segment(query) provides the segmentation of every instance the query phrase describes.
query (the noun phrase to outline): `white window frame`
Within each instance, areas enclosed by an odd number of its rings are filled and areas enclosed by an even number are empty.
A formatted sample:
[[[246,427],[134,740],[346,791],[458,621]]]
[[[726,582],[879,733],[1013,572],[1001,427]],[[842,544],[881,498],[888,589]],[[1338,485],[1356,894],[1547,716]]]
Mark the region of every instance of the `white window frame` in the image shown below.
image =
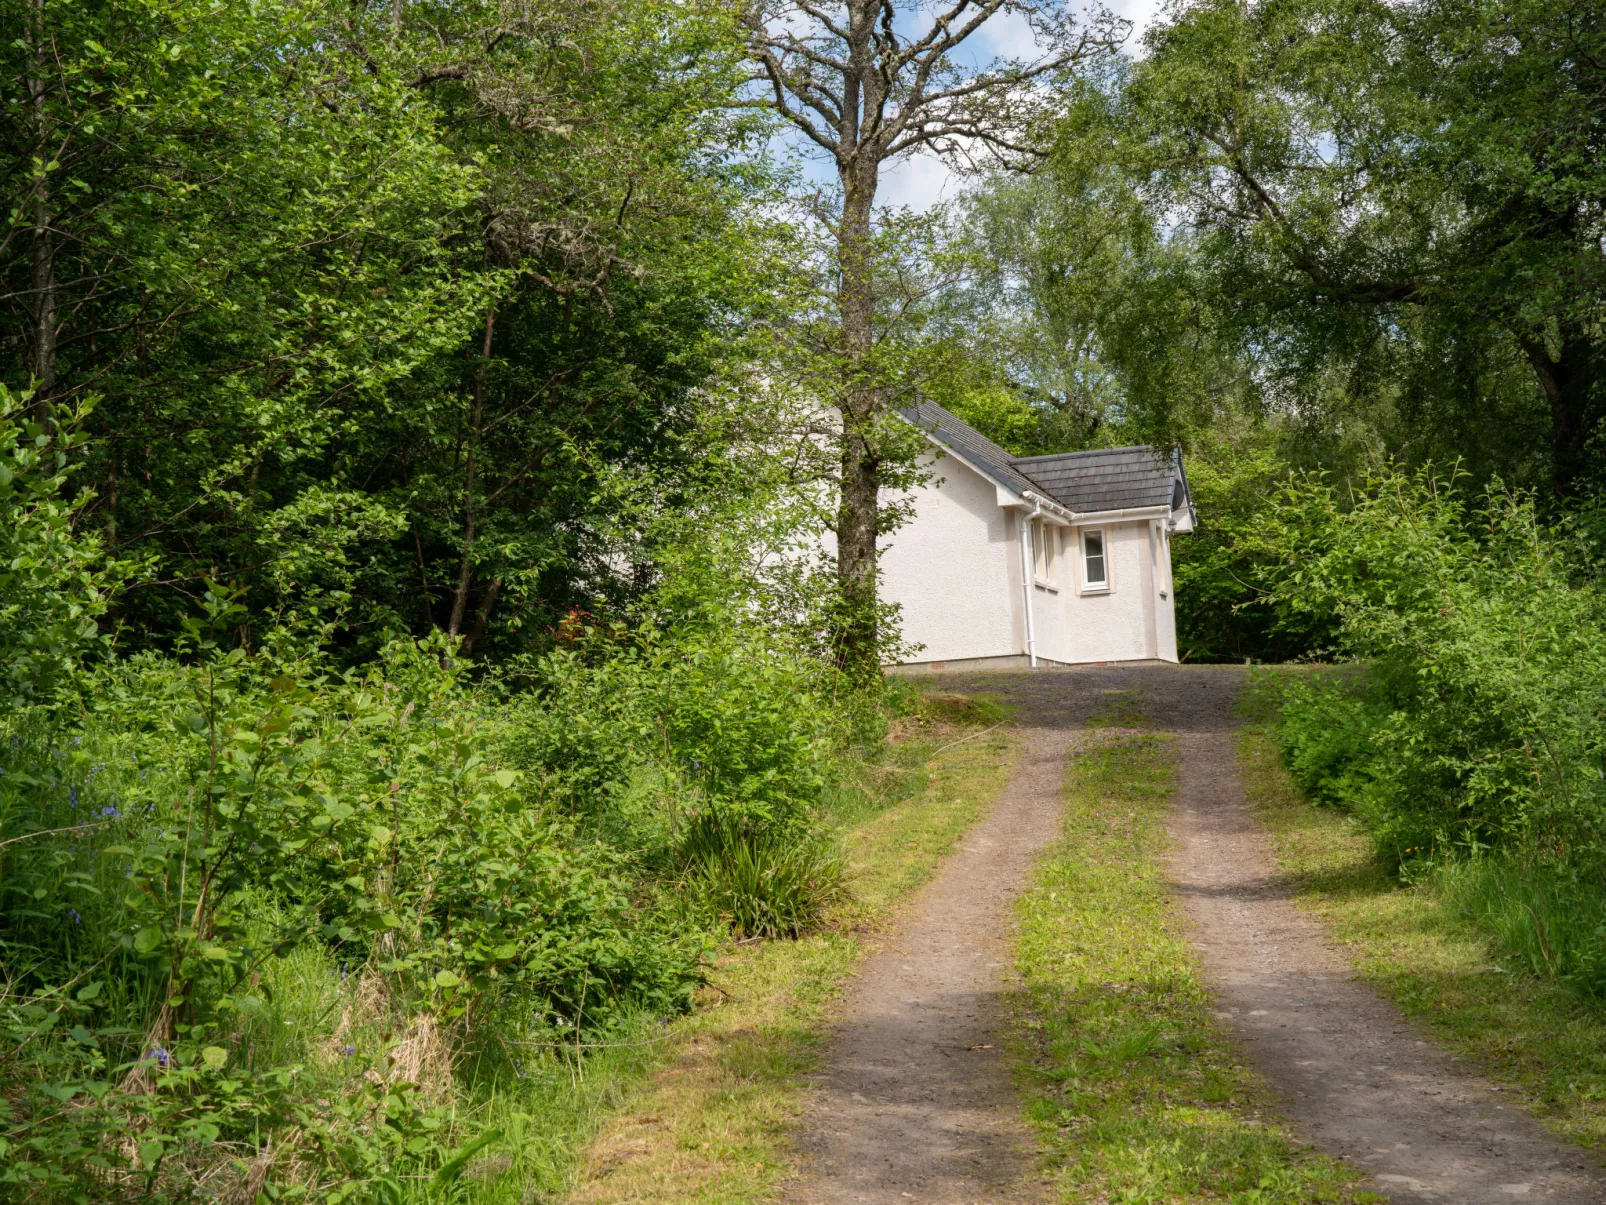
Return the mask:
[[[1029,529],[1033,545],[1033,569],[1034,583],[1038,588],[1057,593],[1058,585],[1056,577],[1057,559],[1056,550],[1057,538],[1055,526],[1040,518],[1032,518]]]
[[[1112,564],[1110,530],[1107,526],[1089,526],[1078,529],[1078,573],[1081,595],[1113,593],[1113,568]],[[1102,582],[1091,582],[1086,574],[1089,555],[1087,541],[1089,535],[1097,536],[1100,542],[1104,576]]]

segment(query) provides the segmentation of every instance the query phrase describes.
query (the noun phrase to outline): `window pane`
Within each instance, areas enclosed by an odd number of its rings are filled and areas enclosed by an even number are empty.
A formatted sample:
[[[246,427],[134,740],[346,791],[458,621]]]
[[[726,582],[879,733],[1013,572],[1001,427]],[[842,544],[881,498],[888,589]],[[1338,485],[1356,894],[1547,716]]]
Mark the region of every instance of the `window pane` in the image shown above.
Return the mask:
[[[1105,568],[1104,546],[1102,532],[1089,532],[1084,534],[1085,564],[1085,579],[1088,585],[1104,585],[1107,580]]]

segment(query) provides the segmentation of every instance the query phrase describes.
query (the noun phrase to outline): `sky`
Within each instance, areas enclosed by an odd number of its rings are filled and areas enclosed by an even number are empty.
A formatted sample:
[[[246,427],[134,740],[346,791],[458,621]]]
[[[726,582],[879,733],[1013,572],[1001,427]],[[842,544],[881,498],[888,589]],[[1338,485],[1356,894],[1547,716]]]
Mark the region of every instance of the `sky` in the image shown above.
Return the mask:
[[[922,212],[956,194],[963,183],[943,161],[930,153],[907,158],[884,170],[878,195],[879,205],[895,208],[905,206]],[[971,38],[972,58],[977,62],[997,56],[1029,57],[1033,49],[1032,37],[1022,21],[1009,17],[998,17]],[[1117,15],[1135,22],[1126,52],[1133,53],[1146,27],[1159,13],[1163,0],[1104,0],[1105,6]],[[822,159],[808,162],[806,174],[823,182],[835,175]]]

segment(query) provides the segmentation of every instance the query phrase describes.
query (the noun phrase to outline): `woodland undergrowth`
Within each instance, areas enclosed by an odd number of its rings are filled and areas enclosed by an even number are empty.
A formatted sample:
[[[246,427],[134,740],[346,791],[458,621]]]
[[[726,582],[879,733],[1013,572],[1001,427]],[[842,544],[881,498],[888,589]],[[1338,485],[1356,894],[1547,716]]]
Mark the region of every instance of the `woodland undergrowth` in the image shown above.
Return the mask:
[[[71,415],[34,420],[10,397],[0,409],[1,674],[11,703],[0,720],[0,1201],[512,1201],[561,1187],[572,1152],[640,1051],[663,1039],[664,1021],[690,1009],[714,953],[730,940],[789,939],[817,928],[846,892],[832,817],[863,793],[885,751],[888,696],[847,688],[828,661],[721,603],[718,580],[696,586],[700,607],[661,608],[673,621],[568,625],[542,654],[476,667],[449,636],[395,640],[356,667],[248,612],[237,591],[211,582],[170,648],[122,655],[102,631],[116,576],[64,490],[73,455]]]

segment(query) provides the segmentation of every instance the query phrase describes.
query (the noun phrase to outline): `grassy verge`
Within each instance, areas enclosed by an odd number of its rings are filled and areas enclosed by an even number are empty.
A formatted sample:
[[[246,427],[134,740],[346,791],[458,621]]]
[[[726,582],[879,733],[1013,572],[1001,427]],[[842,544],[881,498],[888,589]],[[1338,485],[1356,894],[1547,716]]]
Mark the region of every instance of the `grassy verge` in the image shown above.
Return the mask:
[[[1061,1201],[1089,1203],[1233,1202],[1237,1205],[1301,1205],[1382,1200],[1352,1187],[1358,1175],[1296,1143],[1268,1105],[1267,1095],[1213,1017],[1211,997],[1170,894],[1162,857],[1170,841],[1164,825],[1174,778],[1168,738],[1143,734],[1127,737],[1072,758],[1064,839],[1039,866],[1035,883],[1019,904],[1022,1074],[1029,1091],[1028,1116],[1035,1126]],[[1139,719],[1122,700],[1112,700],[1110,719],[1128,727]]]
[[[875,806],[888,793],[872,787],[840,805],[854,896],[825,931],[797,941],[735,947],[721,961],[697,1013],[672,1026],[673,1040],[656,1049],[654,1075],[639,1075],[591,1146],[568,1200],[576,1204],[631,1201],[732,1203],[766,1200],[787,1170],[787,1133],[803,1102],[799,1077],[817,1064],[828,1017],[843,982],[902,898],[930,877],[939,860],[1006,785],[1019,747],[1007,729],[937,727],[907,743],[901,762],[920,767],[919,787],[891,807]],[[990,712],[963,715],[968,722],[994,719]]]
[[[1281,764],[1265,714],[1240,734],[1241,763],[1250,799],[1269,828],[1279,862],[1297,881],[1300,903],[1323,920],[1373,985],[1453,1052],[1476,1062],[1482,1071],[1567,1140],[1598,1149],[1606,1144],[1606,1013],[1559,982],[1534,976],[1510,959],[1503,966],[1489,938],[1432,881],[1406,886],[1380,868],[1370,842],[1348,815],[1306,803]]]

